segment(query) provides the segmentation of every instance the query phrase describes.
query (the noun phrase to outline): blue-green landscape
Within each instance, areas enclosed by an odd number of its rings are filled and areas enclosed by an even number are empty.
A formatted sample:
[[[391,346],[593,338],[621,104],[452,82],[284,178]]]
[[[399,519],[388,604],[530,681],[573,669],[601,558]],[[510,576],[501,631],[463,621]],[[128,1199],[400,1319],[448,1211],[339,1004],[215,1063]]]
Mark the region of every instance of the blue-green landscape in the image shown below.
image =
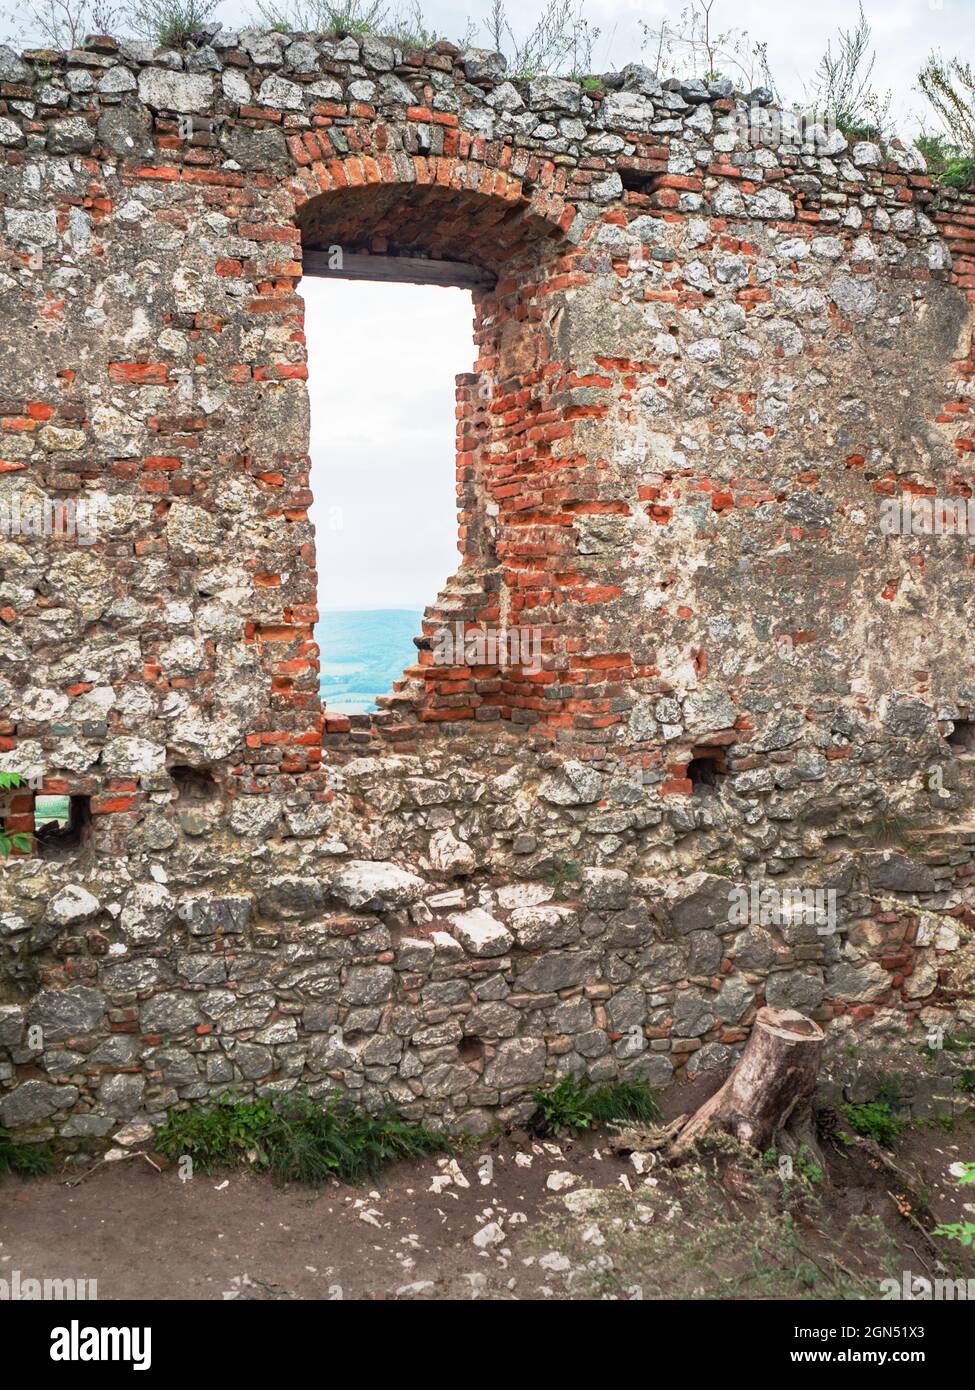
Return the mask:
[[[422,610],[402,609],[323,612],[316,630],[316,639],[321,649],[321,696],[329,712],[347,714],[376,711],[376,696],[389,693],[407,666],[414,664],[417,655],[413,640],[421,631]]]

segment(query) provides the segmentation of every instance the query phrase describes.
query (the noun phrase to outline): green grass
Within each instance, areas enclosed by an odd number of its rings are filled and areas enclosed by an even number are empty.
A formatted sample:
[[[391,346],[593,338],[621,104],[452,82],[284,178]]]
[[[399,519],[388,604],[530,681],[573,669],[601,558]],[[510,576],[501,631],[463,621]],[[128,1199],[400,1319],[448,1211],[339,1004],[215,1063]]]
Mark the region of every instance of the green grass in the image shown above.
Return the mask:
[[[953,1133],[956,1127],[958,1117],[950,1114],[939,1114],[934,1116],[919,1118],[912,1121],[912,1128],[919,1130],[936,1130],[948,1134]]]
[[[943,1053],[972,1052],[975,1056],[975,1035],[963,1032],[951,1035],[944,1035],[939,1046],[935,1047],[927,1044],[922,1048],[922,1053],[926,1058],[931,1059],[936,1057]]]
[[[54,822],[63,827],[67,826],[70,820],[70,796],[37,795],[35,799],[35,826],[38,830],[47,825]]]
[[[965,1248],[975,1248],[975,1223],[971,1222],[945,1223],[936,1227],[933,1234],[957,1241]],[[975,1163],[966,1161],[963,1165],[963,1171],[958,1180],[958,1186],[966,1186],[975,1184]]]
[[[951,1036],[945,1036],[938,1048],[926,1044],[920,1051],[925,1064],[929,1066],[942,1056],[960,1053],[967,1054],[966,1061],[975,1055],[975,1036],[967,1033],[961,1033]],[[953,1085],[956,1092],[975,1098],[975,1067],[961,1066],[955,1074]]]
[[[975,155],[964,151],[939,135],[922,135],[917,138],[916,145],[925,158],[929,172],[936,181],[947,186],[964,191],[972,187],[975,182]]]
[[[539,1108],[536,1117],[537,1127],[545,1134],[574,1133],[622,1120],[651,1125],[661,1117],[655,1093],[643,1082],[624,1081],[594,1085],[586,1078],[567,1075],[553,1087],[536,1091],[533,1096]]]
[[[299,1094],[275,1100],[226,1098],[211,1106],[194,1106],[182,1111],[171,1111],[155,1137],[159,1151],[172,1159],[188,1156],[207,1173],[220,1166],[252,1166],[271,1173],[275,1180],[319,1186],[331,1177],[357,1185],[375,1177],[385,1163],[399,1159],[414,1159],[451,1150],[449,1138],[387,1110],[373,1116],[335,1095],[324,1102]]]
[[[25,1177],[39,1176],[51,1171],[56,1160],[48,1144],[27,1144],[15,1142],[7,1130],[0,1128],[0,1175],[11,1173]]]
[[[219,0],[132,0],[124,17],[139,36],[149,39],[164,47],[181,48],[192,42],[199,43],[201,32],[218,7]]]
[[[883,132],[875,125],[869,122],[865,122],[852,113],[841,111],[837,111],[833,117],[836,125],[851,143],[863,141],[878,142],[883,138]]]
[[[580,877],[580,867],[577,861],[568,861],[556,860],[549,872],[548,877],[549,884],[555,891],[556,900],[562,900],[567,894],[568,885],[578,881]]]
[[[940,1050],[944,1053],[956,1053],[975,1054],[975,1036],[963,1032],[952,1036],[945,1036]],[[954,1087],[957,1092],[975,1097],[975,1069],[968,1067],[962,1067],[955,1076]],[[924,1054],[932,1058],[938,1054],[928,1047]]]
[[[821,1184],[824,1178],[822,1167],[816,1162],[808,1145],[802,1144],[792,1159],[792,1173],[800,1179],[813,1186]],[[766,1150],[762,1157],[763,1167],[770,1169],[775,1169],[781,1173],[780,1164],[782,1156],[774,1146]]]
[[[890,1102],[883,1100],[876,1100],[871,1102],[846,1104],[842,1109],[845,1117],[854,1130],[863,1137],[868,1138],[885,1147],[893,1147],[906,1125],[906,1121],[896,1115]]]
[[[735,1150],[704,1149],[699,1161],[675,1171],[658,1164],[655,1185],[628,1191],[613,1186],[600,1190],[581,1218],[559,1203],[549,1203],[525,1238],[525,1246],[538,1256],[555,1252],[565,1256],[570,1270],[551,1279],[564,1280],[572,1298],[594,1300],[821,1300],[876,1298],[878,1281],[903,1263],[881,1219],[875,1216],[848,1217],[822,1183],[785,1182],[754,1153],[738,1145]],[[589,1241],[593,1226],[604,1237],[597,1251]]]

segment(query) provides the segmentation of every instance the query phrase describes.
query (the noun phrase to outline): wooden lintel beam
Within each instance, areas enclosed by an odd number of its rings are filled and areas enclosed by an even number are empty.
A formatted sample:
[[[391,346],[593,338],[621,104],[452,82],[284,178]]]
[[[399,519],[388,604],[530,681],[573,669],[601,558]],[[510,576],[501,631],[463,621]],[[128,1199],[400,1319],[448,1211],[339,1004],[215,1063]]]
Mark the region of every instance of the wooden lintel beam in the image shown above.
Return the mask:
[[[478,289],[493,289],[498,279],[492,272],[468,263],[415,257],[391,256],[344,252],[339,255],[323,251],[305,250],[303,254],[304,275],[326,278],[399,282]],[[332,263],[341,260],[341,266]]]

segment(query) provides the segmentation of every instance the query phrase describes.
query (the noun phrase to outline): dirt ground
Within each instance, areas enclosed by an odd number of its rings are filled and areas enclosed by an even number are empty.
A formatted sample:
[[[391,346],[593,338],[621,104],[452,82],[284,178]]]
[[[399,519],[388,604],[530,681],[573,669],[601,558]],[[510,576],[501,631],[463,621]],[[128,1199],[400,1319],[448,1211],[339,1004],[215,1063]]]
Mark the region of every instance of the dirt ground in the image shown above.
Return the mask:
[[[0,1187],[0,1278],[97,1278],[100,1300],[432,1299],[881,1297],[879,1278],[910,1272],[928,1277],[975,1277],[975,1264],[959,1265],[960,1245],[927,1237],[910,1213],[901,1216],[888,1174],[875,1172],[866,1158],[829,1145],[830,1184],[785,1194],[778,1175],[718,1154],[672,1174],[650,1160],[612,1152],[605,1132],[547,1142],[525,1134],[473,1142],[455,1156],[392,1166],[372,1188],[278,1189],[263,1175],[230,1171],[181,1181],[175,1166],[159,1172],[141,1156],[33,1180],[7,1179]],[[922,1222],[973,1220],[972,1188],[958,1189],[948,1167],[975,1156],[975,1124],[961,1119],[950,1133],[928,1126],[909,1130],[897,1148],[897,1161],[911,1164],[923,1181],[931,1214]]]
[[[506,1254],[510,1240],[478,1250],[471,1238],[492,1222],[499,1222],[512,1241],[539,1216],[549,1175],[569,1168],[585,1186],[611,1186],[626,1172],[628,1162],[602,1153],[597,1139],[532,1155],[532,1167],[522,1166],[525,1152],[507,1144],[460,1156],[457,1166],[468,1186],[452,1181],[438,1193],[430,1189],[445,1172],[436,1158],[389,1167],[375,1187],[356,1189],[338,1185],[318,1191],[276,1188],[266,1176],[223,1172],[181,1183],[175,1170],[160,1174],[138,1158],[107,1166],[72,1189],[51,1179],[5,1183],[0,1192],[0,1270],[15,1265],[23,1274],[97,1276],[99,1298],[134,1297],[145,1299],[471,1297],[487,1283],[495,1295],[537,1296],[540,1281]],[[481,1182],[482,1153],[493,1160],[490,1182]]]

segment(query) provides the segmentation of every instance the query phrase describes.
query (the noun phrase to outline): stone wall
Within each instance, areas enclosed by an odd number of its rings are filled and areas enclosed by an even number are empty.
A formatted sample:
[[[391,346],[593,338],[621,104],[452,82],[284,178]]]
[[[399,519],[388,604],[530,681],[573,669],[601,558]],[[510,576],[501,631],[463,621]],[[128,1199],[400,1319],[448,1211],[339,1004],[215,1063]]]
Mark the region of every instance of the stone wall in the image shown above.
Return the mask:
[[[0,1123],[83,1139],[225,1087],[346,1086],[458,1124],[519,1112],[543,1075],[645,1071],[656,1084],[731,1062],[761,1001],[794,1003],[830,1023],[836,1085],[855,1085],[864,1060],[913,1072],[928,1029],[970,1027],[972,902],[973,555],[969,536],[885,535],[880,510],[889,499],[971,497],[975,215],[968,198],[936,193],[916,152],[807,129],[726,83],[660,83],[636,65],[596,83],[507,80],[497,54],[401,51],[381,40],[214,32],[212,42],[178,52],[100,38],[71,53],[0,51],[0,500],[7,518],[44,498],[87,503],[98,522],[94,544],[10,532],[0,542],[0,763],[82,807],[79,839],[8,863],[0,888]],[[475,295],[474,372],[458,379],[459,569],[428,610],[415,664],[375,718],[332,717],[319,702],[301,257],[336,245],[341,251],[467,261],[490,273]],[[436,663],[435,637],[444,623],[539,633],[540,668]],[[835,924],[734,922],[731,890],[752,880],[835,892]],[[33,826],[33,791],[8,805],[9,828]],[[919,1105],[944,1088],[936,1071],[916,1073]]]
[[[142,883],[122,891],[111,874],[51,891],[50,881],[25,880],[24,919],[3,923],[25,949],[55,955],[30,1003],[0,1005],[0,1039],[9,1049],[18,1081],[0,1100],[0,1119],[6,1126],[54,1125],[65,1139],[100,1138],[130,1120],[161,1117],[168,1107],[225,1089],[266,1094],[303,1084],[319,1095],[341,1086],[372,1107],[391,1099],[408,1113],[475,1131],[531,1113],[531,1091],[571,1069],[601,1080],[642,1077],[657,1087],[731,1063],[759,1004],[793,1006],[834,1023],[827,1093],[864,1098],[915,1025],[915,1046],[939,1027],[954,1032],[957,1000],[971,996],[973,957],[957,949],[966,924],[944,904],[975,875],[975,832],[919,865],[881,850],[820,875],[839,892],[842,936],[824,937],[802,920],[767,929],[729,923],[729,879],[699,872],[670,885],[609,869],[588,869],[563,890],[537,880],[475,890],[439,885],[391,864],[352,860],[286,873],[175,894],[167,883]],[[926,1071],[900,1050],[906,1100],[921,1114],[963,1108],[946,1055]]]

